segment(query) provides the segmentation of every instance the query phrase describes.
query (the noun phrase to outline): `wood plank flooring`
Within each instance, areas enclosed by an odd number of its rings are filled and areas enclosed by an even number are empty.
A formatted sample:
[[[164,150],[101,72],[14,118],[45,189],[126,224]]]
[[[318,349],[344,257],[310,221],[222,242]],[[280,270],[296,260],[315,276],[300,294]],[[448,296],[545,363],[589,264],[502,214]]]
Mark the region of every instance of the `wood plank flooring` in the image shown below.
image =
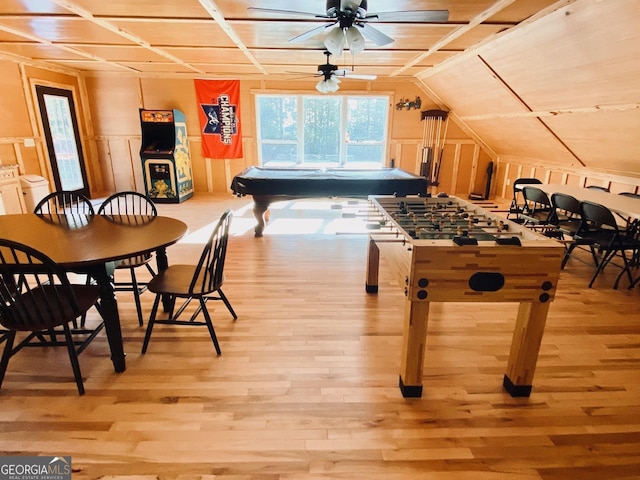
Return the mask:
[[[640,479],[640,288],[612,290],[616,269],[611,266],[590,290],[587,286],[592,267],[587,252],[577,252],[561,276],[556,301],[551,305],[531,397],[513,399],[501,388],[517,304],[434,304],[431,309],[424,377],[424,393],[421,399],[403,399],[398,388],[404,295],[382,264],[379,295],[367,295],[364,289],[367,236],[362,227],[353,227],[323,200],[275,204],[265,237],[254,238],[250,198],[199,195],[180,205],[159,205],[160,214],[179,217],[190,225],[190,236],[168,250],[170,263],[195,262],[212,224],[227,206],[235,210],[226,268],[226,292],[239,317],[235,323],[221,302],[210,305],[223,354],[217,357],[205,327],[157,326],[146,355],[139,354],[145,329],[138,326],[131,294],[118,293],[128,370],[114,374],[104,333],[80,357],[87,395],[78,396],[65,349],[30,349],[12,357],[0,395],[0,455],[72,455],[74,479],[113,479],[334,480]],[[150,312],[153,295],[143,294],[145,316]]]

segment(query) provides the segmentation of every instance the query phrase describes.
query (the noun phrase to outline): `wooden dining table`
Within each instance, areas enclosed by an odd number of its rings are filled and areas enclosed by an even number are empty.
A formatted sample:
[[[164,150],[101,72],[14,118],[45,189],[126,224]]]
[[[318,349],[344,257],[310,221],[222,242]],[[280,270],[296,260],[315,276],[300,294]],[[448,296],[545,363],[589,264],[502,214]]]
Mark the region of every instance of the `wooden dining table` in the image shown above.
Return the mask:
[[[125,354],[117,303],[112,277],[112,262],[133,256],[154,252],[159,272],[169,266],[165,248],[179,241],[188,231],[187,225],[180,220],[163,216],[69,214],[65,215],[39,215],[29,214],[0,215],[0,237],[25,244],[42,252],[64,268],[74,272],[88,273],[96,282],[100,290],[100,299],[105,328],[115,371],[122,372],[126,370]]]

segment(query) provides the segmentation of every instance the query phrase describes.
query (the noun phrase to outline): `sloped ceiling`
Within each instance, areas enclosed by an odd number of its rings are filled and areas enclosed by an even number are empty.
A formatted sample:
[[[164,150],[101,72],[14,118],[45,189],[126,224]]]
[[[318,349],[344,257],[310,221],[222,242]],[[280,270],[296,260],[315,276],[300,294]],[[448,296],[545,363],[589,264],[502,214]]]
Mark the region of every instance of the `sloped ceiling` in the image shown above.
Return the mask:
[[[582,0],[555,11],[541,19],[511,32],[441,68],[435,68],[421,75],[421,82],[498,156],[515,156],[540,159],[546,163],[603,170],[609,172],[640,176],[640,54],[640,2],[633,0]]]

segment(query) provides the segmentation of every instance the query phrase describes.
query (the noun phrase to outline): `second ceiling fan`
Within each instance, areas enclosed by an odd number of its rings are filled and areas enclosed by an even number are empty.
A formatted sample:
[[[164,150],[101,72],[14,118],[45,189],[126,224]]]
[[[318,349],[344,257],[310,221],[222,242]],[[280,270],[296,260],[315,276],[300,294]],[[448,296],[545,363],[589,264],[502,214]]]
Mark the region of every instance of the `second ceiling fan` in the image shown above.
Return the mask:
[[[395,40],[369,24],[370,21],[401,23],[442,23],[447,21],[449,14],[448,10],[421,10],[367,13],[367,0],[326,0],[326,14],[254,7],[249,7],[250,10],[289,15],[300,15],[314,17],[325,21],[326,23],[310,30],[289,40],[289,42],[296,43],[302,42],[324,31],[330,30],[324,41],[325,46],[329,52],[339,56],[347,45],[352,54],[363,52],[365,45],[365,38],[371,41],[378,46],[383,46],[391,43]]]

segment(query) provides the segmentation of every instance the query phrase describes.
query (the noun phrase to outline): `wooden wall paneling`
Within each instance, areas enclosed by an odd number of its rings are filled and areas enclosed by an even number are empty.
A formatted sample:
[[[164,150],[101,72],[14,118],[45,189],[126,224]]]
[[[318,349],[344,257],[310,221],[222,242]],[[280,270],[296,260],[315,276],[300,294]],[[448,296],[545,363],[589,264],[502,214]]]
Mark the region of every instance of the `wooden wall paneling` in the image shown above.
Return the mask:
[[[497,161],[494,165],[495,171],[493,183],[494,184],[492,193],[494,197],[509,199],[512,197],[513,190],[512,189],[512,182],[509,180],[510,164]]]
[[[103,74],[84,77],[84,81],[89,99],[89,108],[96,136],[141,135],[139,115],[139,109],[142,103],[138,80],[131,77],[120,75]]]
[[[108,151],[112,166],[115,191],[135,190],[136,186],[134,171],[134,165],[132,161],[131,154],[129,146],[129,142],[127,138],[120,137],[120,138],[111,139],[108,144]],[[140,168],[137,161],[135,167]]]
[[[25,95],[25,91],[23,83],[23,69],[17,63],[0,60],[0,93],[0,111],[2,111],[2,115],[0,115],[0,135],[3,137],[25,137],[32,136],[34,132],[30,127],[31,125],[30,112]]]
[[[617,193],[625,191],[634,192],[640,190],[640,179],[629,177],[610,176],[605,174],[585,169],[574,171],[561,167],[537,165],[531,160],[525,161],[514,159],[500,159],[498,163],[498,173],[496,177],[496,196],[501,198],[510,199],[512,195],[512,183],[516,178],[525,177],[533,177],[538,178],[545,183],[557,183],[584,187],[590,185],[596,185],[610,188],[612,192]],[[514,176],[514,171],[519,173]]]
[[[127,139],[127,143],[130,161],[131,161],[131,169],[133,174],[134,190],[140,193],[145,193],[144,174],[142,162],[140,154],[141,142],[141,137],[133,137]]]
[[[91,159],[91,165],[86,169],[90,170],[92,178],[92,194],[100,196],[110,193],[110,189],[106,188],[103,169],[104,169],[103,161],[106,159],[101,156],[101,152],[98,148],[98,142],[95,136],[94,136],[87,139],[85,143],[85,147],[87,151],[86,156]],[[106,161],[109,161],[107,157]]]
[[[214,192],[227,192],[231,182],[227,178],[227,171],[226,164],[230,161],[223,159],[204,159],[208,164],[207,166],[210,170],[210,176]]]
[[[564,183],[564,177],[565,177],[563,173],[559,171],[551,171],[549,177],[549,183]]]
[[[193,179],[194,185],[194,192],[213,192],[213,187],[211,173],[207,160],[202,157],[201,152],[202,145],[200,137],[189,137]]]
[[[565,177],[565,183],[568,185],[580,185],[580,180],[581,180],[580,176],[575,174],[567,173]]]
[[[461,145],[461,152],[457,180],[458,187],[456,192],[453,193],[462,197],[466,197],[470,193],[468,190],[471,186],[475,184],[475,180],[477,168],[477,158],[474,158],[474,145],[463,144],[465,145]]]
[[[455,143],[454,151],[453,156],[452,163],[452,167],[451,186],[449,190],[452,192],[458,191],[458,181],[457,183],[459,169],[460,159],[462,149],[462,145],[459,143]]]
[[[445,143],[441,162],[441,166],[438,178],[438,185],[432,188],[432,193],[445,192],[451,194],[455,193],[459,178],[460,173],[459,166],[460,159],[457,155],[458,151],[458,143]]]
[[[18,142],[14,142],[13,145],[14,154],[16,162],[18,166],[18,172],[23,172],[25,171],[24,166],[24,162],[21,149],[21,144]]]
[[[95,143],[95,147],[99,164],[100,175],[102,180],[102,193],[105,194],[110,192],[113,193],[117,192],[116,183],[114,176],[114,166],[112,162],[109,147],[110,142],[108,138],[96,138]]]
[[[392,157],[395,163],[395,167],[414,173],[419,173],[422,156],[422,151],[421,144],[417,141],[412,142],[398,141],[395,144],[398,153]],[[386,162],[389,163],[390,159]]]
[[[640,190],[640,182],[637,184],[626,183],[612,182],[610,188],[612,192],[617,193],[627,192],[634,193],[638,193]]]
[[[25,67],[20,64],[20,79],[23,91],[22,93],[27,110],[28,119],[31,131],[30,134],[34,137],[35,145],[35,151],[37,159],[37,170],[25,171],[20,172],[23,174],[31,173],[40,175],[48,180],[50,190],[53,190],[53,177],[50,164],[48,161],[48,155],[41,129],[42,128],[37,111],[37,103],[35,93],[35,88],[30,82]]]
[[[0,141],[0,165],[9,165],[16,164],[17,160],[15,156],[15,151],[13,146],[13,142],[9,141],[4,142]]]
[[[84,160],[90,191],[95,193],[102,192],[102,184],[99,169],[96,169],[97,162],[94,160],[95,150],[92,146],[93,142],[87,139],[93,139],[95,135],[95,131],[91,114],[91,110],[88,106],[90,102],[84,77],[77,76],[78,86],[77,94],[80,104],[78,122],[84,124],[84,134],[81,138]]]
[[[402,144],[398,142],[389,141],[388,143],[387,166],[390,166],[392,162],[395,166],[399,167],[402,154]]]

